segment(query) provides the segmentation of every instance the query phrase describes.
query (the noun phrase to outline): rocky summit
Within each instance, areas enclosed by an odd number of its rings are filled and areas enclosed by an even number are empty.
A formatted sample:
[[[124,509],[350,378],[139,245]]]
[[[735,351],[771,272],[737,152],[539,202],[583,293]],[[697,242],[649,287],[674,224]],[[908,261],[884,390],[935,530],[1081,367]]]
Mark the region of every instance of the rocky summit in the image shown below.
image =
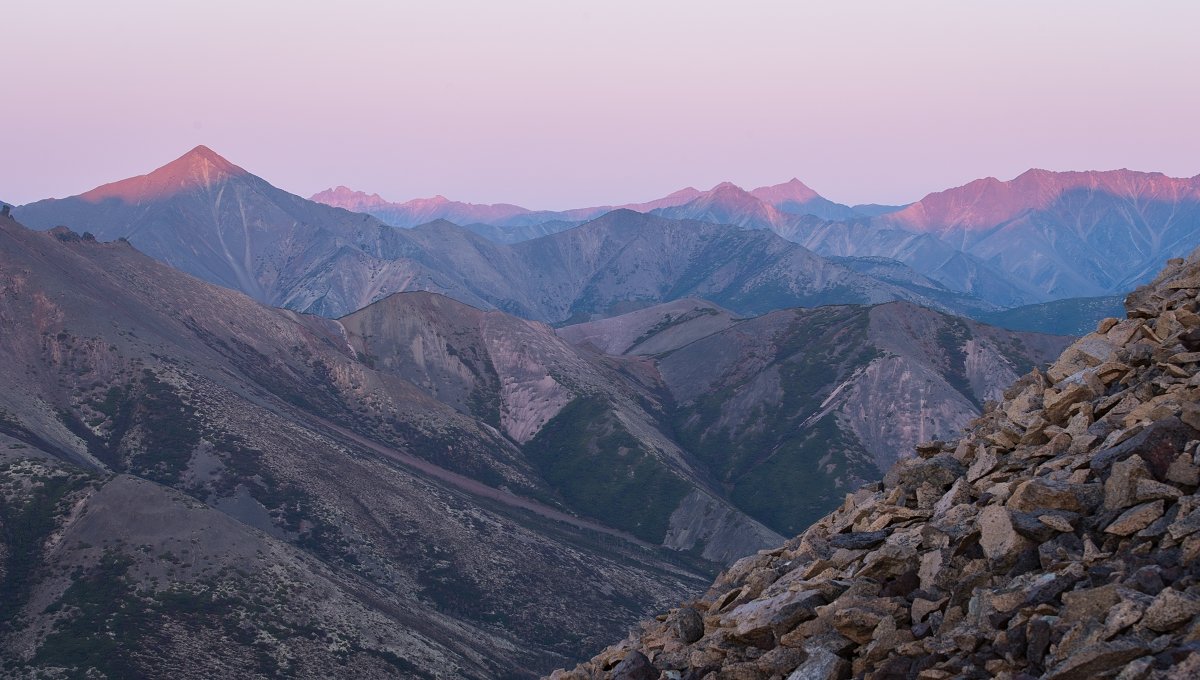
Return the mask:
[[[957,442],[927,441],[891,469],[882,483],[869,484],[847,495],[842,506],[784,545],[742,559],[722,574],[704,595],[644,624],[629,637],[572,670],[555,671],[554,679],[834,680],[840,678],[1044,678],[1059,680],[1110,677],[1123,679],[1200,677],[1200,377],[1200,253],[1171,261],[1159,277],[1126,298],[1127,319],[1108,319],[1069,348],[1046,371],[1032,370],[986,408]]]

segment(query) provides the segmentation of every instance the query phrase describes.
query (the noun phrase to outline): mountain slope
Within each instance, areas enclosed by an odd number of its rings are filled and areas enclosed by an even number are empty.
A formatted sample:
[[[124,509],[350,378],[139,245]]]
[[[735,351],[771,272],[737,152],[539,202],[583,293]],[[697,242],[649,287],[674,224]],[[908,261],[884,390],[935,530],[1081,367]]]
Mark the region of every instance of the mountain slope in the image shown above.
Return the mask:
[[[575,670],[555,672],[553,678],[745,677],[749,678],[1040,677],[1056,680],[1095,678],[1191,678],[1200,670],[1196,636],[1200,621],[1200,473],[1197,389],[1200,350],[1200,253],[1173,263],[1152,283],[1127,298],[1128,319],[1109,319],[1066,351],[1048,371],[1027,373],[956,442],[924,444],[890,471],[883,481],[847,494],[842,506],[781,547],[744,559],[717,579],[706,595],[654,620]]]
[[[289,287],[294,280],[329,270],[330,264],[341,260],[347,249],[379,257],[382,239],[389,239],[392,250],[404,250],[399,237],[386,232],[394,231],[373,218],[310,202],[276,188],[201,146],[147,175],[105,185],[75,197],[42,201],[17,208],[13,216],[37,230],[64,224],[93,234],[101,240],[127,239],[146,254],[205,280],[244,292],[260,302],[283,304],[290,296]],[[393,262],[393,270],[380,274],[369,272],[364,285],[385,288],[390,280],[418,286],[437,279],[437,275],[415,263]]]
[[[673,350],[729,327],[737,321],[736,316],[711,302],[689,298],[661,304],[617,316],[559,328],[557,334],[573,344],[590,348],[605,354],[616,355],[652,355]]]
[[[464,677],[529,676],[596,646],[596,623],[615,634],[652,603],[668,601],[696,587],[703,565],[599,523],[572,515],[554,501],[554,489],[521,449],[497,430],[436,400],[397,374],[373,369],[357,358],[338,322],[265,307],[236,292],[207,284],[155,262],[124,243],[103,244],[63,229],[38,233],[0,218],[0,381],[0,433],[4,437],[0,492],[0,648],[10,669],[32,667],[102,668],[111,678],[173,670],[179,677],[286,672],[308,678],[349,671],[369,677],[454,673]],[[131,633],[111,639],[102,634],[107,624]]]
[[[712,306],[676,302],[558,331],[583,346],[619,348],[631,354],[649,355],[668,398],[675,436],[727,491],[733,502],[780,533],[795,532],[833,506],[847,488],[877,477],[918,441],[955,433],[978,415],[984,402],[999,398],[1004,387],[1029,368],[1043,365],[1067,344],[1066,338],[1009,332],[903,303],[863,307],[829,307],[785,310],[750,319],[733,319]]]
[[[291,285],[290,308],[318,311],[313,305],[335,293],[340,301],[327,309],[351,311],[354,300],[370,301],[384,296],[378,286],[368,286],[368,281],[344,283],[338,272],[372,272],[375,281],[392,268],[407,263],[438,274],[424,288],[437,290],[466,303],[552,323],[593,318],[664,301],[698,296],[747,315],[787,306],[906,299],[941,306],[915,292],[867,277],[832,263],[769,232],[750,232],[702,222],[678,221],[619,209],[578,227],[540,238],[510,245],[497,244],[445,221],[383,235],[377,250],[394,262],[348,250],[339,255],[339,261]]]
[[[843,220],[864,216],[854,208],[833,202],[821,196],[794,177],[786,183],[770,186],[759,187],[748,193],[784,213],[800,215],[812,215],[825,220]],[[879,206],[880,210],[889,206]]]
[[[1071,298],[1039,304],[1024,306],[996,312],[977,314],[980,320],[995,325],[1016,330],[1078,336],[1085,335],[1103,319],[1118,316],[1123,313],[1123,295],[1092,298]]]
[[[882,227],[870,221],[862,220],[832,222],[804,218],[792,221],[779,232],[784,238],[800,244],[826,257],[843,258],[884,258],[902,263],[912,270],[953,292],[967,295],[999,307],[1012,307],[1042,300],[1045,296],[1029,283],[1012,277],[1006,272],[929,234],[917,233],[895,228]]]
[[[340,319],[348,344],[374,369],[403,377],[438,399],[497,428],[519,446],[565,506],[654,543],[695,552],[714,562],[725,562],[769,544],[779,537],[724,500],[719,489],[710,488],[707,475],[663,430],[664,408],[656,393],[626,376],[639,368],[599,359],[573,348],[543,324],[523,320],[498,312],[482,312],[436,294],[397,294]],[[697,514],[704,516],[707,524],[683,532]],[[562,440],[573,439],[576,445],[564,450]]]

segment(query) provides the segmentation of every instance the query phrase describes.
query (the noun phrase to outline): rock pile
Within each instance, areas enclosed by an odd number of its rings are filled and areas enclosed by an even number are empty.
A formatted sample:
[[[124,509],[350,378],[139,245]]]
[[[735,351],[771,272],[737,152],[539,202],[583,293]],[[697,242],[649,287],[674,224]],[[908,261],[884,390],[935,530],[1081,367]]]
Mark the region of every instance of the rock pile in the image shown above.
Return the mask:
[[[929,442],[889,471],[884,481],[849,494],[841,507],[780,548],[747,557],[723,573],[703,597],[668,613],[572,671],[556,671],[554,679],[830,680],[850,677],[939,679],[965,677],[1080,679],[1112,676],[1123,679],[1200,677],[1200,357],[1200,254],[1171,262],[1155,281],[1127,297],[1127,320],[1108,319],[1072,346],[1046,371],[1026,374],[955,443]]]

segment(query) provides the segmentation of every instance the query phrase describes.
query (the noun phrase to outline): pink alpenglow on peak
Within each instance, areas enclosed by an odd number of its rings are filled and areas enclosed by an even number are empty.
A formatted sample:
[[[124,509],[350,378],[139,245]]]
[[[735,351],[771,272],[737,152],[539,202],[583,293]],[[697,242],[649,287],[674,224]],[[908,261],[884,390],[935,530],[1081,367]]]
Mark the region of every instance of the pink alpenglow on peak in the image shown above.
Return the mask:
[[[899,211],[879,218],[882,222],[910,230],[942,233],[953,230],[987,229],[1012,219],[1029,210],[1046,209],[1067,195],[1080,192],[1086,195],[1106,194],[1113,197],[1141,202],[1158,200],[1169,203],[1181,201],[1200,201],[1200,176],[1189,178],[1173,178],[1157,172],[1141,172],[1124,169],[1108,171],[1056,172],[1032,168],[1008,182],[991,177],[975,180],[963,186],[933,193]]]
[[[200,145],[173,161],[147,174],[100,186],[81,195],[81,199],[95,203],[113,199],[130,204],[139,204],[197,188],[208,188],[232,177],[250,175],[247,171],[232,163],[205,146]]]
[[[671,193],[661,198],[645,202],[625,204],[617,207],[627,209],[634,210],[638,212],[648,212],[655,209],[681,205],[691,201],[699,197],[703,192],[690,186]]]
[[[369,194],[365,192],[357,191],[341,185],[317,193],[310,197],[311,200],[328,205],[354,211],[361,211],[373,207],[383,207],[391,204],[376,193]]]
[[[818,193],[795,177],[786,183],[770,186],[759,187],[749,192],[753,196],[773,205],[778,205],[786,202],[805,203],[820,197]]]

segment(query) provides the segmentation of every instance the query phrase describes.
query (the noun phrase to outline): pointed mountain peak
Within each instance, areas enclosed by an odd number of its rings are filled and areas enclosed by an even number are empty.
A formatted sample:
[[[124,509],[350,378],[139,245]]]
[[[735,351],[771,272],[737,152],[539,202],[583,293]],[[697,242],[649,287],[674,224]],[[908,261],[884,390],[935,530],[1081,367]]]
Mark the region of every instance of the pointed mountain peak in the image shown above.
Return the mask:
[[[180,157],[183,159],[188,159],[192,162],[204,162],[216,165],[223,165],[233,167],[231,163],[205,145],[198,145]]]
[[[129,203],[139,203],[162,198],[199,188],[207,189],[234,177],[247,176],[248,172],[230,162],[204,145],[200,145],[171,162],[147,174],[104,185],[83,194],[81,198],[95,202],[114,199]]]
[[[206,174],[210,176],[215,173],[226,176],[233,176],[247,174],[245,170],[235,165],[206,146],[198,145],[174,161],[150,173],[147,177],[158,175],[177,174],[181,172]]]
[[[741,187],[730,182],[722,182],[705,194],[700,200],[707,200],[720,203],[735,204],[744,205],[750,203],[758,203],[759,200]]]
[[[713,187],[711,191],[713,193],[723,192],[726,193],[746,193],[744,189],[733,183],[728,181],[724,181]]]
[[[750,192],[755,197],[777,206],[784,203],[795,203],[802,204],[821,197],[813,190],[797,178],[794,177],[787,182],[775,185],[759,187]]]

